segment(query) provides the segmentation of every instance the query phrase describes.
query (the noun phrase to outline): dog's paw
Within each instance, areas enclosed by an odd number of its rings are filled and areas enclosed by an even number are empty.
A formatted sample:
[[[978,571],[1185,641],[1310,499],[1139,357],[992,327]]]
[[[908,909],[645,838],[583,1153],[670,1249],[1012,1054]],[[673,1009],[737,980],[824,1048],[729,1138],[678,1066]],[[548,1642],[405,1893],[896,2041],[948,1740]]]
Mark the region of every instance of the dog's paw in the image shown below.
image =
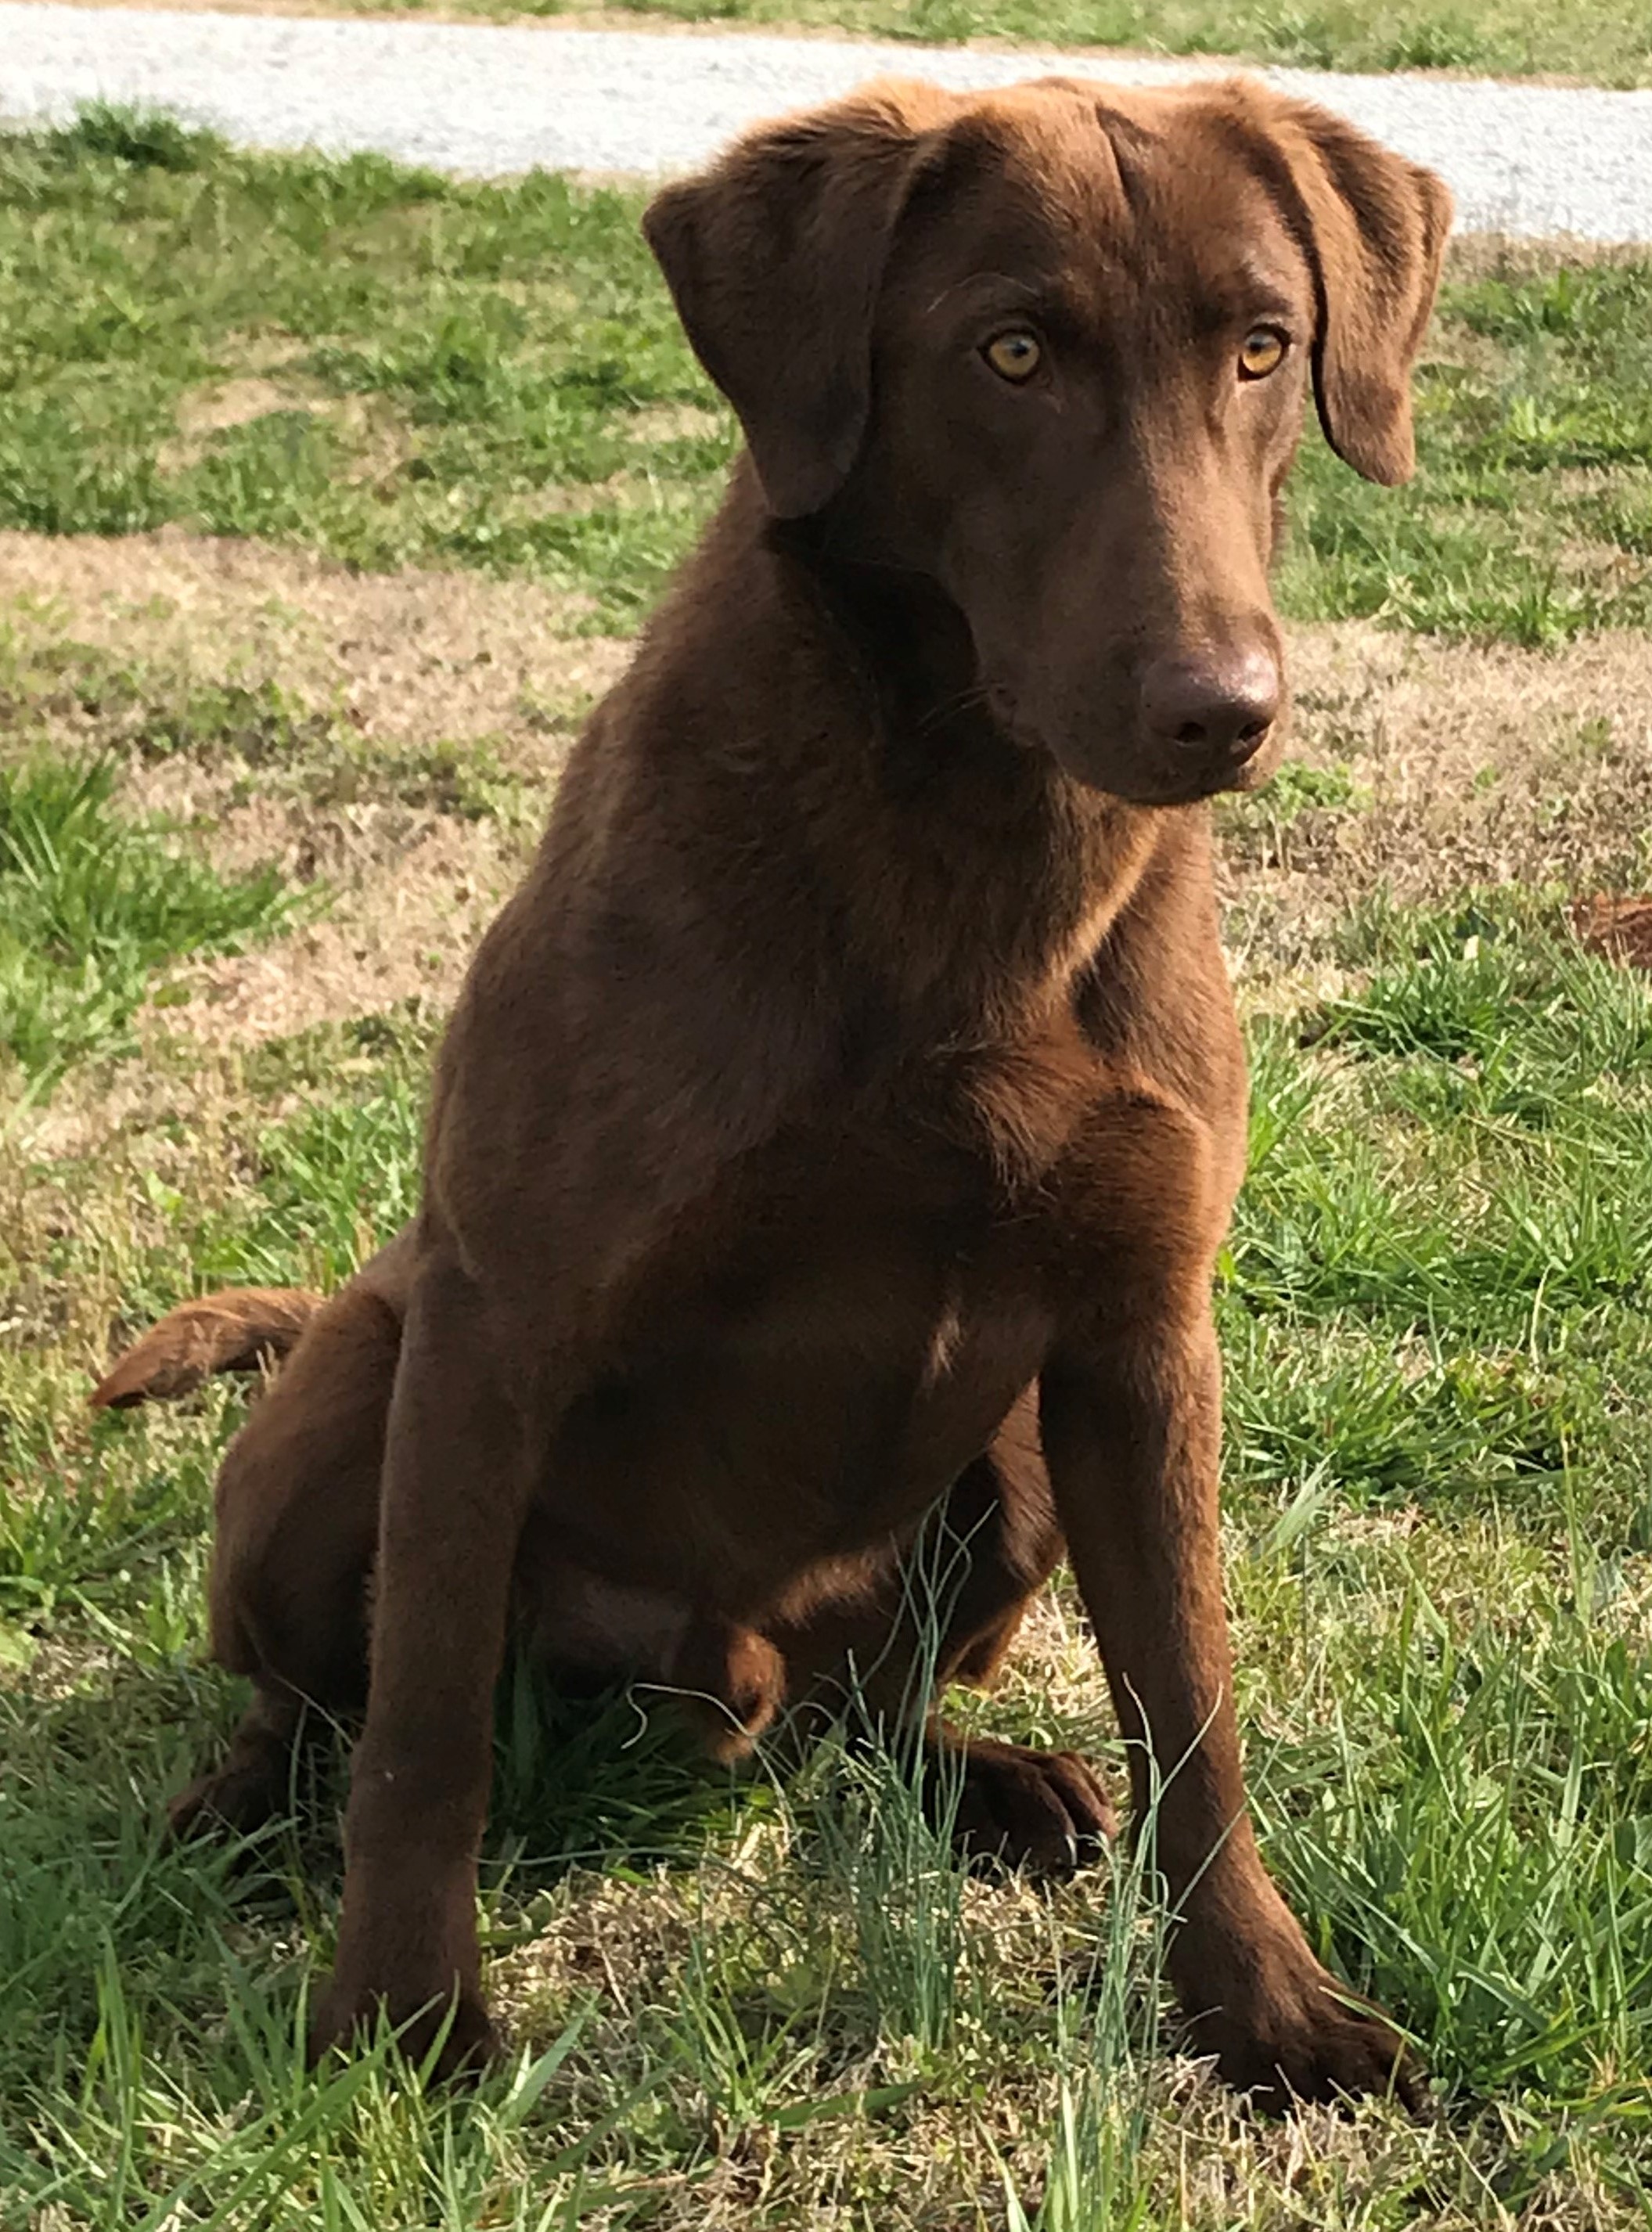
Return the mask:
[[[169,1837],[175,1840],[225,1832],[246,1835],[262,1827],[285,1808],[288,1794],[287,1775],[257,1765],[226,1766],[202,1776],[169,1802],[166,1811]]]
[[[937,1764],[937,1784],[944,1791],[950,1775],[961,1775],[954,1825],[955,1839],[967,1854],[1049,1875],[1066,1874],[1094,1859],[1118,1833],[1118,1820],[1106,1790],[1096,1771],[1079,1755],[974,1739],[956,1748],[950,1759]]]
[[[1195,1972],[1183,1969],[1182,1996],[1195,2050],[1213,2055],[1223,2080],[1267,2112],[1282,2113],[1297,2103],[1346,2103],[1366,2096],[1390,2097],[1413,2115],[1425,2112],[1428,2091],[1397,2031],[1381,2010],[1350,1991],[1317,1962],[1303,1942],[1242,1965],[1240,1982],[1217,1997],[1210,1989],[1223,1963],[1206,1963],[1202,1986]]]
[[[428,2062],[431,2082],[474,2082],[503,2051],[499,2034],[480,1998],[469,1992],[434,1994],[419,2002],[409,1995],[358,1989],[335,1976],[323,1990],[311,2019],[307,2056],[313,2067],[335,2048],[348,2052],[372,2035],[382,2019],[396,2030],[402,2055],[413,2068],[424,2068]]]

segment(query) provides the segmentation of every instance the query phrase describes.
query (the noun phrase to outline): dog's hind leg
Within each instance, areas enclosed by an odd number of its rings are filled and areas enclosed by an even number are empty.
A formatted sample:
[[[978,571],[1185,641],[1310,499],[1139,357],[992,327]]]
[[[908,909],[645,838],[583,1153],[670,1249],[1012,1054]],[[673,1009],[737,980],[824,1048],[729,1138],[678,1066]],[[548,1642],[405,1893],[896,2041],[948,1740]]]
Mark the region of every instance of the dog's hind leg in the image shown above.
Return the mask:
[[[366,1694],[369,1581],[375,1547],[385,1429],[401,1335],[400,1295],[392,1262],[381,1256],[315,1312],[283,1369],[227,1451],[217,1489],[217,1528],[210,1586],[211,1650],[221,1664],[252,1678],[256,1693],[221,1765],[187,1790],[171,1809],[176,1829],[217,1818],[245,1831],[287,1805],[294,1744],[301,1730],[324,1731],[331,1717],[360,1710]]]
[[[167,1816],[172,1833],[179,1838],[220,1826],[249,1833],[283,1810],[306,1715],[305,1703],[289,1690],[259,1684],[234,1731],[223,1760],[168,1803]]]

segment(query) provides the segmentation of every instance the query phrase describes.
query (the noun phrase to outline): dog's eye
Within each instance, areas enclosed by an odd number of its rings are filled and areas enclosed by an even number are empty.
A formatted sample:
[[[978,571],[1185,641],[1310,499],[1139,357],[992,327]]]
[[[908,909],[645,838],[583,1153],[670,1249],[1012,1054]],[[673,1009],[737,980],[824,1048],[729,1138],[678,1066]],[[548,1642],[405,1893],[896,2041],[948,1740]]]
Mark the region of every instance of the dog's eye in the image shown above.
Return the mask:
[[[1015,385],[1029,380],[1038,368],[1043,354],[1036,335],[1025,329],[1010,329],[998,334],[985,345],[982,354],[988,365],[1000,377]]]
[[[1260,326],[1252,329],[1246,337],[1239,354],[1241,377],[1254,380],[1264,378],[1277,369],[1286,352],[1287,336],[1277,328]]]

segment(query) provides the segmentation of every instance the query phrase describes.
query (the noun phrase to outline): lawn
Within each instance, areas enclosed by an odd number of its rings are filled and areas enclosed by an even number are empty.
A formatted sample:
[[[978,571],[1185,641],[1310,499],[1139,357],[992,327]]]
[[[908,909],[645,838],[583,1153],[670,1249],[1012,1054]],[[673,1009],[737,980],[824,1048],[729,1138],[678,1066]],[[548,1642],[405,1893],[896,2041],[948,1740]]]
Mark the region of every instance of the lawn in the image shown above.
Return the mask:
[[[1421,383],[1423,474],[1411,492],[1369,490],[1309,445],[1283,581],[1301,700],[1292,758],[1267,794],[1222,810],[1226,929],[1255,1070],[1252,1168],[1217,1296],[1228,1375],[1228,1547],[1249,1755],[1267,1850],[1318,1944],[1412,2028],[1440,2112],[1251,2120],[1177,2047],[1150,1889],[1124,1860],[1055,1891],[961,1875],[917,1820],[899,1760],[823,1748],[800,1772],[709,1776],[641,1699],[578,1709],[507,1684],[483,1893],[492,1983],[518,2052],[472,2102],[422,2095],[378,2052],[312,2080],[295,2049],[336,1911],[340,1746],[283,1825],[249,1850],[163,1845],[160,1807],[235,1716],[237,1685],[200,1663],[211,1476],[245,1393],[219,1386],[176,1410],[90,1419],[82,1398],[113,1344],[186,1293],[227,1280],[334,1281],[408,1211],[430,1054],[471,941],[524,860],[571,732],[713,496],[731,442],[635,236],[636,198],[545,179],[466,188],[378,163],[241,157],[172,129],[105,116],[0,149],[0,2232],[308,2227],[1113,2232],[1115,2228],[1645,2228],[1652,2206],[1652,981],[1577,941],[1571,899],[1652,886],[1652,264],[1476,250],[1456,259]],[[1065,1584],[1040,1607],[1001,1689],[961,1709],[985,1729],[1120,1760],[1094,1655]]]
[[[100,113],[68,133],[0,145],[0,526],[51,535],[126,535],[174,522],[198,533],[272,538],[373,569],[456,565],[534,578],[587,601],[590,626],[633,626],[710,508],[732,448],[731,423],[698,374],[638,230],[637,193],[577,191],[554,174],[497,185],[458,183],[364,155],[346,160],[235,155],[209,140]],[[1645,626],[1652,613],[1652,274],[1642,261],[1552,269],[1484,253],[1459,265],[1420,382],[1421,475],[1398,496],[1357,482],[1314,440],[1300,468],[1285,607],[1299,618],[1386,614],[1416,628],[1547,644],[1588,628]]]

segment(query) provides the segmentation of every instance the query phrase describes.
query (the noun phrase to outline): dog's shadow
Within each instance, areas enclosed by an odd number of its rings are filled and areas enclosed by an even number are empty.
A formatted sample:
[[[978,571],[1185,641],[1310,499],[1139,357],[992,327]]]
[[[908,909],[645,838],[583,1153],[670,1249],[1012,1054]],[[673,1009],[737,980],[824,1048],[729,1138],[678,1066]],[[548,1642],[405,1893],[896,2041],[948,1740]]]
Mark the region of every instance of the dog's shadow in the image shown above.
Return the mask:
[[[571,1872],[695,1865],[749,1806],[773,1789],[764,1774],[714,1765],[669,1698],[632,1688],[572,1690],[524,1661],[508,1665],[496,1695],[492,1797],[479,1870],[483,1885],[507,1885],[517,1899],[538,1893]],[[342,1827],[355,1725],[328,1722],[314,1726],[295,1755],[287,1802],[277,1818],[248,1836],[229,1838],[237,1904],[244,1910],[298,1904],[336,1891],[342,1879]]]
[[[578,1868],[692,1864],[769,1785],[761,1772],[716,1765],[671,1697],[640,1688],[572,1690],[523,1660],[509,1667],[498,1690],[496,1717],[495,1781],[483,1860],[510,1855],[513,1869],[539,1884]]]

